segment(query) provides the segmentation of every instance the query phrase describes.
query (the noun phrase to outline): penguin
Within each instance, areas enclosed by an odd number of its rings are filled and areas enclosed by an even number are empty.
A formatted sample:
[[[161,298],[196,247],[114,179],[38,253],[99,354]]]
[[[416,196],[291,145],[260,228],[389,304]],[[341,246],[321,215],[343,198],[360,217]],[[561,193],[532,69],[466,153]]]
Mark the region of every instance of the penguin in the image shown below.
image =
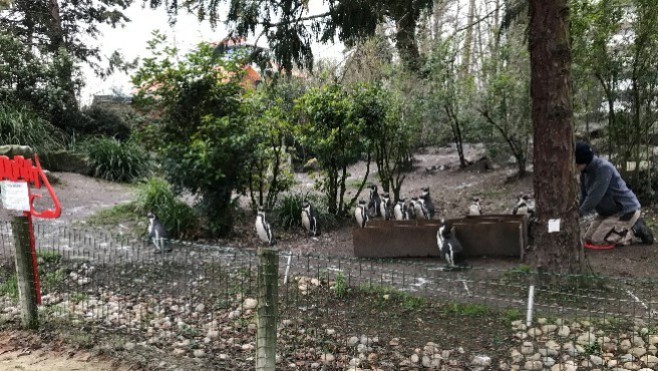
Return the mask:
[[[385,220],[390,220],[391,218],[391,212],[390,208],[391,202],[390,200],[389,193],[382,193],[381,197],[381,201],[379,206],[381,215]]]
[[[482,215],[482,213],[480,203],[480,199],[477,197],[473,197],[472,202],[473,203],[469,206],[468,215],[471,216],[478,215]]]
[[[379,195],[377,186],[373,184],[368,188],[370,188],[369,197],[369,201],[367,206],[367,210],[369,211],[374,208],[374,212],[371,215],[378,217],[382,217],[381,211],[379,205],[380,207],[381,200]]]
[[[442,258],[446,263],[448,269],[462,268],[467,266],[463,256],[463,247],[457,238],[456,238],[454,226],[449,228],[446,222],[442,218],[441,224],[437,232],[437,244]]]
[[[419,198],[420,197],[413,197],[412,200],[413,200],[414,210],[414,216],[416,219],[420,219],[424,218],[423,207]]]
[[[416,209],[417,197],[412,197],[412,199],[410,200],[406,210],[407,210],[407,213],[405,219],[408,220],[412,220],[416,219]]]
[[[535,210],[535,206],[529,195],[521,194],[512,212],[513,215],[529,215],[530,217],[534,216]]]
[[[302,206],[302,210],[301,217],[303,226],[310,236],[315,237],[320,236],[320,229],[316,218],[314,214],[313,209],[311,205],[308,201],[304,201]]]
[[[435,208],[431,199],[430,192],[430,188],[428,187],[423,187],[425,188],[421,188],[421,193],[420,197],[423,201],[424,206],[427,210],[427,212],[429,216],[430,217],[426,219],[433,219],[435,215]]]
[[[400,199],[396,204],[393,211],[393,215],[395,220],[406,220],[407,216],[407,214],[406,199]]]
[[[162,252],[171,252],[172,249],[169,243],[168,234],[166,230],[155,214],[152,212],[148,212],[147,216],[149,220],[148,233],[148,238],[152,241],[156,248],[155,254],[158,254]]]
[[[258,236],[262,242],[266,243],[271,246],[276,244],[272,231],[269,224],[266,219],[264,210],[260,207],[259,207],[256,218],[255,224],[255,228]]]
[[[431,219],[430,215],[430,211],[427,209],[425,201],[423,198],[419,198],[418,204],[420,207],[420,212],[419,216],[423,216],[421,217],[428,220]]]
[[[360,228],[364,228],[368,220],[367,205],[365,200],[359,200],[358,204],[355,209],[354,213],[356,220],[356,221]]]

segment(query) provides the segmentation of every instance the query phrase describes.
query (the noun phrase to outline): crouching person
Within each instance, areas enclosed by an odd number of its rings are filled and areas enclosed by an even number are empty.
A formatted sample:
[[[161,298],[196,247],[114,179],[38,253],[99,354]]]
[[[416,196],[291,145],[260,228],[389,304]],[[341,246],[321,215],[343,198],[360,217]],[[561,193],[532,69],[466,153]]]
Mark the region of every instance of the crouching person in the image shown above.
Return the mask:
[[[596,218],[589,227],[584,238],[586,243],[599,246],[610,245],[628,245],[637,243],[652,244],[654,239],[652,232],[645,223],[641,215],[641,206],[635,194],[629,189],[617,170],[610,162],[595,155],[589,145],[581,142],[576,142],[575,159],[580,175],[580,186],[581,192],[579,213],[581,217],[596,211]]]

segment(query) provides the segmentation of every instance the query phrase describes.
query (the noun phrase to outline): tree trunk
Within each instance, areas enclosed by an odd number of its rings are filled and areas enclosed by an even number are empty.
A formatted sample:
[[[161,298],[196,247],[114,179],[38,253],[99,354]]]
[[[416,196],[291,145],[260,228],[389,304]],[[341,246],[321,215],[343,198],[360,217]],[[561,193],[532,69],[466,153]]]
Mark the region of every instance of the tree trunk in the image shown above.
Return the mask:
[[[536,246],[533,263],[538,270],[562,273],[578,273],[582,271],[584,257],[577,212],[577,187],[575,169],[571,74],[571,61],[568,0],[531,0],[529,9],[530,17],[529,47],[531,60],[531,81],[532,119],[534,130],[534,188],[537,212],[537,219],[533,227]],[[549,233],[548,224],[550,219],[558,219],[560,223],[558,232]]]

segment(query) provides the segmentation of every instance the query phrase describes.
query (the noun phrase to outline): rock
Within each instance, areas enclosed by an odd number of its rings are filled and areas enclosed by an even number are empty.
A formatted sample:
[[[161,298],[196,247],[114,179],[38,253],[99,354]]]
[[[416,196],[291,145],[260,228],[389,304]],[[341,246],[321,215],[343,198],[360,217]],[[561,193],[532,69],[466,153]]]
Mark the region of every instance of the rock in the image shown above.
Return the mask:
[[[657,345],[658,343],[658,335],[649,335],[648,340],[648,344],[651,345]]]
[[[536,361],[541,360],[542,356],[540,353],[536,353],[531,356],[526,356],[525,360],[528,361]]]
[[[629,353],[638,358],[646,354],[646,349],[642,347],[635,347],[630,349]]]
[[[550,333],[554,332],[558,329],[558,325],[548,324],[547,325],[543,325],[541,328],[542,332],[547,334]]]
[[[542,335],[542,331],[538,328],[532,328],[527,331],[527,332],[530,337],[536,338]]]
[[[635,370],[639,370],[640,368],[641,367],[632,362],[626,362],[628,363],[624,363],[623,367],[627,370],[631,370],[631,371]]]
[[[332,354],[328,353],[324,353],[320,358],[321,361],[325,363],[330,363],[334,361],[335,359],[335,358]]]
[[[524,342],[522,345],[520,353],[526,355],[534,353],[534,346],[532,342]]]
[[[413,356],[412,354],[409,360],[413,363],[415,364],[419,362],[420,359],[418,355],[417,354],[413,354]]]
[[[186,350],[179,348],[175,348],[172,352],[173,355],[177,356],[181,356],[185,354],[186,352]]]
[[[613,343],[609,342],[606,342],[601,345],[601,350],[605,353],[615,353],[617,350],[617,345]]]
[[[135,344],[135,343],[130,342],[126,342],[124,345],[124,349],[129,351],[134,349],[136,345]]]
[[[547,324],[548,323],[548,319],[546,318],[538,318],[537,321],[538,324],[543,325]]]
[[[197,358],[201,358],[201,357],[205,356],[205,354],[204,350],[200,349],[197,349],[193,351],[193,356]]]
[[[518,350],[514,349],[512,349],[511,354],[511,359],[513,363],[520,363],[524,358],[524,357]]]
[[[315,158],[311,158],[303,165],[303,169],[305,172],[316,171],[319,169],[319,164],[317,159]]]
[[[603,365],[604,361],[601,357],[594,355],[590,355],[590,361],[593,365],[598,366]]]
[[[389,345],[392,346],[399,346],[399,339],[397,338],[392,338],[394,339],[390,340]]]
[[[652,368],[658,366],[658,357],[652,355],[648,355],[648,354],[641,357],[640,356],[640,361],[642,362],[648,367]]]
[[[631,340],[626,339],[622,340],[619,346],[619,349],[624,352],[630,350],[632,346],[632,345],[630,341]]]
[[[471,366],[478,367],[483,367],[485,368],[490,366],[492,362],[492,360],[489,356],[477,355],[479,356],[475,356],[471,362]]]
[[[598,341],[597,340],[596,336],[592,333],[588,332],[586,332],[577,337],[576,344],[585,345],[590,345],[594,344]]]
[[[556,361],[551,357],[545,357],[541,360],[544,366],[549,368],[555,365]]]
[[[576,371],[578,370],[578,366],[571,361],[566,361],[566,362],[559,364],[557,364],[551,367],[551,371]]]
[[[205,310],[205,306],[202,302],[201,304],[199,304],[195,307],[195,311],[198,312],[203,312]]]
[[[570,334],[570,328],[567,326],[560,326],[558,330],[558,331],[557,335],[561,337],[568,337]]]
[[[543,363],[540,361],[527,361],[524,365],[524,369],[527,370],[543,370]]]
[[[259,302],[255,299],[251,298],[246,298],[243,303],[243,308],[246,309],[254,309],[257,307],[258,303]]]
[[[348,339],[347,344],[348,346],[352,347],[359,343],[359,338],[355,336],[353,336]]]

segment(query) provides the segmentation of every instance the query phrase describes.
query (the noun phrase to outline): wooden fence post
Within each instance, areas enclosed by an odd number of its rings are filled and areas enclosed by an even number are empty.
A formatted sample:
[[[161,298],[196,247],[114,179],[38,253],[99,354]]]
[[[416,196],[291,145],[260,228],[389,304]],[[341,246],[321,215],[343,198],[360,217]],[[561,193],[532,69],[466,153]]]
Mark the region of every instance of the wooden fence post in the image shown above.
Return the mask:
[[[256,371],[275,371],[276,362],[276,358],[278,303],[278,250],[271,248],[260,248],[258,254],[259,258],[258,273],[258,298],[257,321],[256,358]]]
[[[14,239],[16,269],[21,310],[22,324],[24,328],[31,329],[37,329],[39,325],[38,320],[37,291],[36,293],[34,270],[32,253],[30,243],[30,233],[28,223],[28,218],[25,216],[15,216],[12,221],[12,232]]]

